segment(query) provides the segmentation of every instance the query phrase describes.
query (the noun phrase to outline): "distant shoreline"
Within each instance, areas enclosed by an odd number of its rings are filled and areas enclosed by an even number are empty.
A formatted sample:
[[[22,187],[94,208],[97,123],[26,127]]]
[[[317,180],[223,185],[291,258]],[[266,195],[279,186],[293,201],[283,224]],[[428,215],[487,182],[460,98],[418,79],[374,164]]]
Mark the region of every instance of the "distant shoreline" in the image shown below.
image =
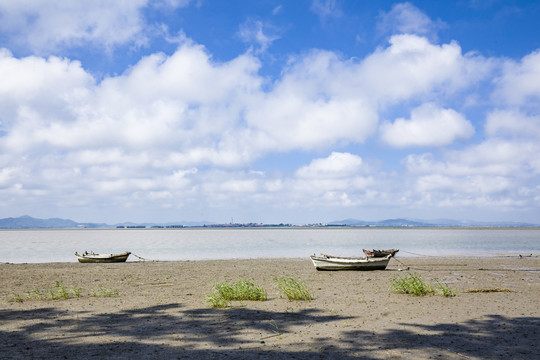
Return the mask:
[[[0,231],[19,230],[39,231],[54,230],[116,230],[120,231],[151,230],[159,231],[164,230],[178,231],[179,230],[231,230],[240,230],[244,229],[249,230],[270,230],[274,229],[278,230],[282,229],[295,230],[332,230],[341,229],[364,230],[375,230],[379,229],[394,230],[540,230],[540,226],[530,227],[525,226],[521,227],[483,227],[479,226],[463,227],[453,227],[435,226],[431,227],[427,226],[423,227],[375,226],[371,227],[367,226],[321,226],[317,227],[303,226],[258,226],[254,227],[242,226],[235,227],[231,226],[187,226],[183,227],[170,228],[148,227],[125,228],[109,227],[77,227],[55,228],[0,228]]]

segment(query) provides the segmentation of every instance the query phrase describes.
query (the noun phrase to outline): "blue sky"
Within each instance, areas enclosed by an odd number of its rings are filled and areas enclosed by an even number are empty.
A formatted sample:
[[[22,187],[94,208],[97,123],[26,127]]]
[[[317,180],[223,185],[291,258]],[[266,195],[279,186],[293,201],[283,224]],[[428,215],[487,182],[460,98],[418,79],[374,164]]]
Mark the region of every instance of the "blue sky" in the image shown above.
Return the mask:
[[[57,217],[96,222],[147,221],[181,221],[314,223],[350,218],[373,220],[398,217],[540,222],[540,3],[533,1],[304,1],[135,0],[131,1],[7,1],[0,2],[0,217],[18,216]]]

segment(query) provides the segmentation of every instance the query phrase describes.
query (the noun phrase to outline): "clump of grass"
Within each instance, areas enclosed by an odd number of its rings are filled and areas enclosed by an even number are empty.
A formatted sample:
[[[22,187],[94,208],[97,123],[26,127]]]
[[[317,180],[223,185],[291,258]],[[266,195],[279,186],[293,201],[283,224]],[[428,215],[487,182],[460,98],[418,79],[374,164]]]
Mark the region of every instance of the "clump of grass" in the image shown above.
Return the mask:
[[[31,293],[32,293],[37,300],[43,300],[43,296],[39,290],[34,288]],[[29,294],[29,300],[31,297],[30,292]]]
[[[437,279],[432,280],[434,281],[438,289],[444,297],[452,297],[456,296],[456,292],[455,291],[451,289],[445,284],[440,283]]]
[[[17,293],[13,293],[12,297],[9,300],[8,298],[8,302],[14,302],[23,303],[24,301],[23,297],[19,296],[21,295]]]
[[[229,306],[230,306],[230,301],[219,296],[219,294],[214,294],[207,296],[207,302],[209,302],[211,307],[216,308],[225,308]]]
[[[55,281],[55,285],[56,289],[57,298],[69,299],[70,297],[69,293],[68,292],[65,287],[59,281]]]
[[[119,294],[118,290],[113,290],[105,288],[100,285],[97,289],[93,291],[92,296],[95,297],[109,297],[118,296]]]
[[[207,302],[209,302],[212,307],[221,307],[219,308],[230,306],[231,301],[240,301],[244,300],[255,301],[263,301],[267,300],[267,294],[263,287],[260,286],[255,282],[251,280],[240,279],[232,283],[216,283],[214,286],[214,292],[207,297]]]
[[[470,293],[486,293],[505,292],[512,292],[512,290],[505,288],[489,288],[485,289],[472,289],[466,290],[463,292]]]
[[[273,279],[281,291],[290,301],[294,300],[301,301],[311,301],[313,298],[308,289],[305,283],[301,280],[288,276],[282,276],[280,277],[274,277]]]
[[[413,296],[422,296],[431,295],[435,292],[433,287],[429,284],[418,274],[413,273],[403,277],[395,277],[391,280],[390,287],[394,292],[398,293],[409,294]]]
[[[81,297],[80,290],[74,287],[69,289],[64,286],[60,281],[55,281],[51,287],[47,290],[41,291],[34,287],[31,291],[25,291],[26,296],[26,300],[30,301],[33,300],[37,300],[41,301],[52,300],[69,299],[75,297]],[[24,301],[23,297],[18,294],[14,294],[12,298],[8,299],[9,302],[22,302]]]

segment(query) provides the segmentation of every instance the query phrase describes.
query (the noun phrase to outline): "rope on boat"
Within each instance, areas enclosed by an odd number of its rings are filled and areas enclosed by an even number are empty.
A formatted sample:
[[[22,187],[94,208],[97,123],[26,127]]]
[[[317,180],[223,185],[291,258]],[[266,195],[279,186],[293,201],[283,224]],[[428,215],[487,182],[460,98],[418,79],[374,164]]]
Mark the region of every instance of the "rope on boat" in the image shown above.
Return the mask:
[[[397,269],[401,271],[402,270],[409,270],[410,268],[409,266],[403,263],[394,257],[391,258],[393,259],[398,262],[398,263],[404,267],[403,269]]]
[[[404,250],[400,250],[400,252],[407,253],[413,255],[425,257],[438,257],[435,255],[431,255],[421,254],[410,252]]]
[[[157,260],[152,260],[141,257],[133,253],[130,254],[132,255],[143,261],[150,261],[154,262]]]

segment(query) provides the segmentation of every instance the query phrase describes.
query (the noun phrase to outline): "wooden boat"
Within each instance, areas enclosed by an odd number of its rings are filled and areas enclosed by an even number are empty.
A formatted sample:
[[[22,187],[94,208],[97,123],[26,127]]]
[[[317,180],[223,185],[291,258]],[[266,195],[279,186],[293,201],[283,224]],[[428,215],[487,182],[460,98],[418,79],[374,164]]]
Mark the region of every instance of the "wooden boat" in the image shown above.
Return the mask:
[[[391,253],[385,257],[366,257],[362,258],[354,257],[344,257],[322,254],[319,256],[314,255],[309,256],[311,259],[314,265],[317,270],[385,270],[392,256]]]
[[[398,249],[378,250],[377,249],[369,250],[363,249],[364,254],[368,257],[377,257],[375,258],[381,257],[385,257],[389,255],[393,256],[400,250]]]
[[[125,262],[131,253],[127,252],[116,254],[96,254],[91,251],[90,253],[85,251],[82,255],[75,252],[79,262],[84,263],[106,263]]]

